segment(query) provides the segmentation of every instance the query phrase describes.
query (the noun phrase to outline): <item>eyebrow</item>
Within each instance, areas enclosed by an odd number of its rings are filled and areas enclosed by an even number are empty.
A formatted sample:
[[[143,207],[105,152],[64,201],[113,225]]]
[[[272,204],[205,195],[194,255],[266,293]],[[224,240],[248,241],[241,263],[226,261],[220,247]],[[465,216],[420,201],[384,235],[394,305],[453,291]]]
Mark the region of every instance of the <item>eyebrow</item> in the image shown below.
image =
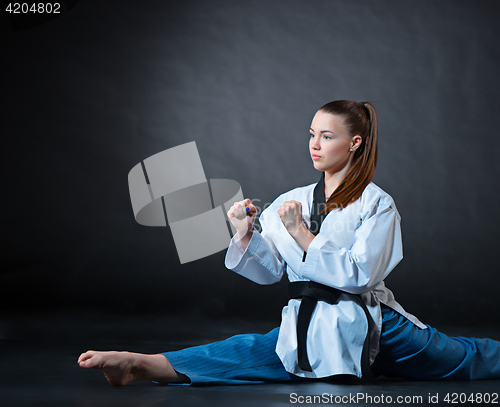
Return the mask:
[[[336,133],[330,130],[321,130],[320,133],[330,133],[334,134]],[[314,131],[311,127],[310,130],[314,132]]]

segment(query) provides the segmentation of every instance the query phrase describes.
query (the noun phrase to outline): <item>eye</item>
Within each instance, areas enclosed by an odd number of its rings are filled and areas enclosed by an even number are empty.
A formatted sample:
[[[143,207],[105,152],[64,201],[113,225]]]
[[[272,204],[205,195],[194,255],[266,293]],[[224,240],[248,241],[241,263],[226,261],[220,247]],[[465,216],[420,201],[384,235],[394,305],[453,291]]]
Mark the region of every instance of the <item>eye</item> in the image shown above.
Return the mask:
[[[314,136],[314,134],[312,133],[310,133],[310,137],[313,138]]]
[[[324,135],[324,138],[328,140],[328,139],[332,138],[330,136],[326,135]]]

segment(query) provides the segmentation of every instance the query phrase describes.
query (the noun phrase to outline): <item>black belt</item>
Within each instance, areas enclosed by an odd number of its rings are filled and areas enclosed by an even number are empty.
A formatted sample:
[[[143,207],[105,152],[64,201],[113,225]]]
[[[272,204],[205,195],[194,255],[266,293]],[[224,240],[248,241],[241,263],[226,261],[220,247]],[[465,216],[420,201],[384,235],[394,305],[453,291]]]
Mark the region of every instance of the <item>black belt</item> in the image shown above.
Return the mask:
[[[302,299],[299,309],[297,323],[297,341],[298,363],[300,368],[305,371],[312,371],[307,354],[307,333],[311,317],[318,301],[323,301],[329,304],[338,304],[341,294],[347,294],[349,299],[361,306],[365,313],[368,323],[368,331],[364,342],[361,360],[362,378],[370,380],[374,378],[369,364],[370,336],[371,329],[374,323],[367,309],[366,305],[362,300],[360,296],[342,291],[334,288],[310,281],[298,281],[289,283],[289,299]]]

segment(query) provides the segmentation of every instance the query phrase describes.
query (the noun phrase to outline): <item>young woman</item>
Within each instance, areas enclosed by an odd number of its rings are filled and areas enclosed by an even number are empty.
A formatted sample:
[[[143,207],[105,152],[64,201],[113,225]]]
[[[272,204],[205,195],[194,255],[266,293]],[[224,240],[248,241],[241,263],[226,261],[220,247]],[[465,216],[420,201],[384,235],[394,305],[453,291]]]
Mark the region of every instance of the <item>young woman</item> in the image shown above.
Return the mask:
[[[206,384],[232,384],[271,381],[284,381],[328,378],[338,375],[351,375],[368,379],[380,375],[427,380],[467,380],[500,378],[500,342],[489,339],[451,338],[422,323],[404,310],[384,284],[383,280],[402,259],[402,245],[399,214],[391,197],[372,182],[377,160],[377,116],[374,108],[369,102],[335,101],[322,106],[315,115],[311,124],[309,148],[314,167],[322,173],[318,183],[295,189],[279,196],[259,217],[262,233],[253,227],[257,212],[249,199],[233,204],[227,215],[237,231],[231,242],[226,255],[226,267],[259,284],[270,284],[280,281],[285,271],[289,280],[289,303],[283,308],[281,326],[264,335],[254,334],[235,336],[224,341],[163,354],[149,355],[126,352],[103,352],[89,351],[78,357],[80,367],[99,369],[103,371],[111,385],[124,385],[133,380],[142,379],[165,383]]]

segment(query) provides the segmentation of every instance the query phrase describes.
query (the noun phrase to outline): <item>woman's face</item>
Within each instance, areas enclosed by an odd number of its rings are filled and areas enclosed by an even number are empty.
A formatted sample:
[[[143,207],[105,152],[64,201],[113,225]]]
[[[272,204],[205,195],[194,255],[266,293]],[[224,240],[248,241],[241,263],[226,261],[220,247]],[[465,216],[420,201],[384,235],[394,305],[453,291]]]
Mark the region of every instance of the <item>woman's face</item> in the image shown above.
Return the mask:
[[[350,164],[350,157],[354,151],[350,151],[351,147],[357,148],[357,137],[362,138],[358,136],[352,137],[348,134],[343,117],[318,110],[313,119],[310,130],[310,140],[309,145],[311,157],[313,160],[314,166],[317,170],[335,173],[340,171]]]

